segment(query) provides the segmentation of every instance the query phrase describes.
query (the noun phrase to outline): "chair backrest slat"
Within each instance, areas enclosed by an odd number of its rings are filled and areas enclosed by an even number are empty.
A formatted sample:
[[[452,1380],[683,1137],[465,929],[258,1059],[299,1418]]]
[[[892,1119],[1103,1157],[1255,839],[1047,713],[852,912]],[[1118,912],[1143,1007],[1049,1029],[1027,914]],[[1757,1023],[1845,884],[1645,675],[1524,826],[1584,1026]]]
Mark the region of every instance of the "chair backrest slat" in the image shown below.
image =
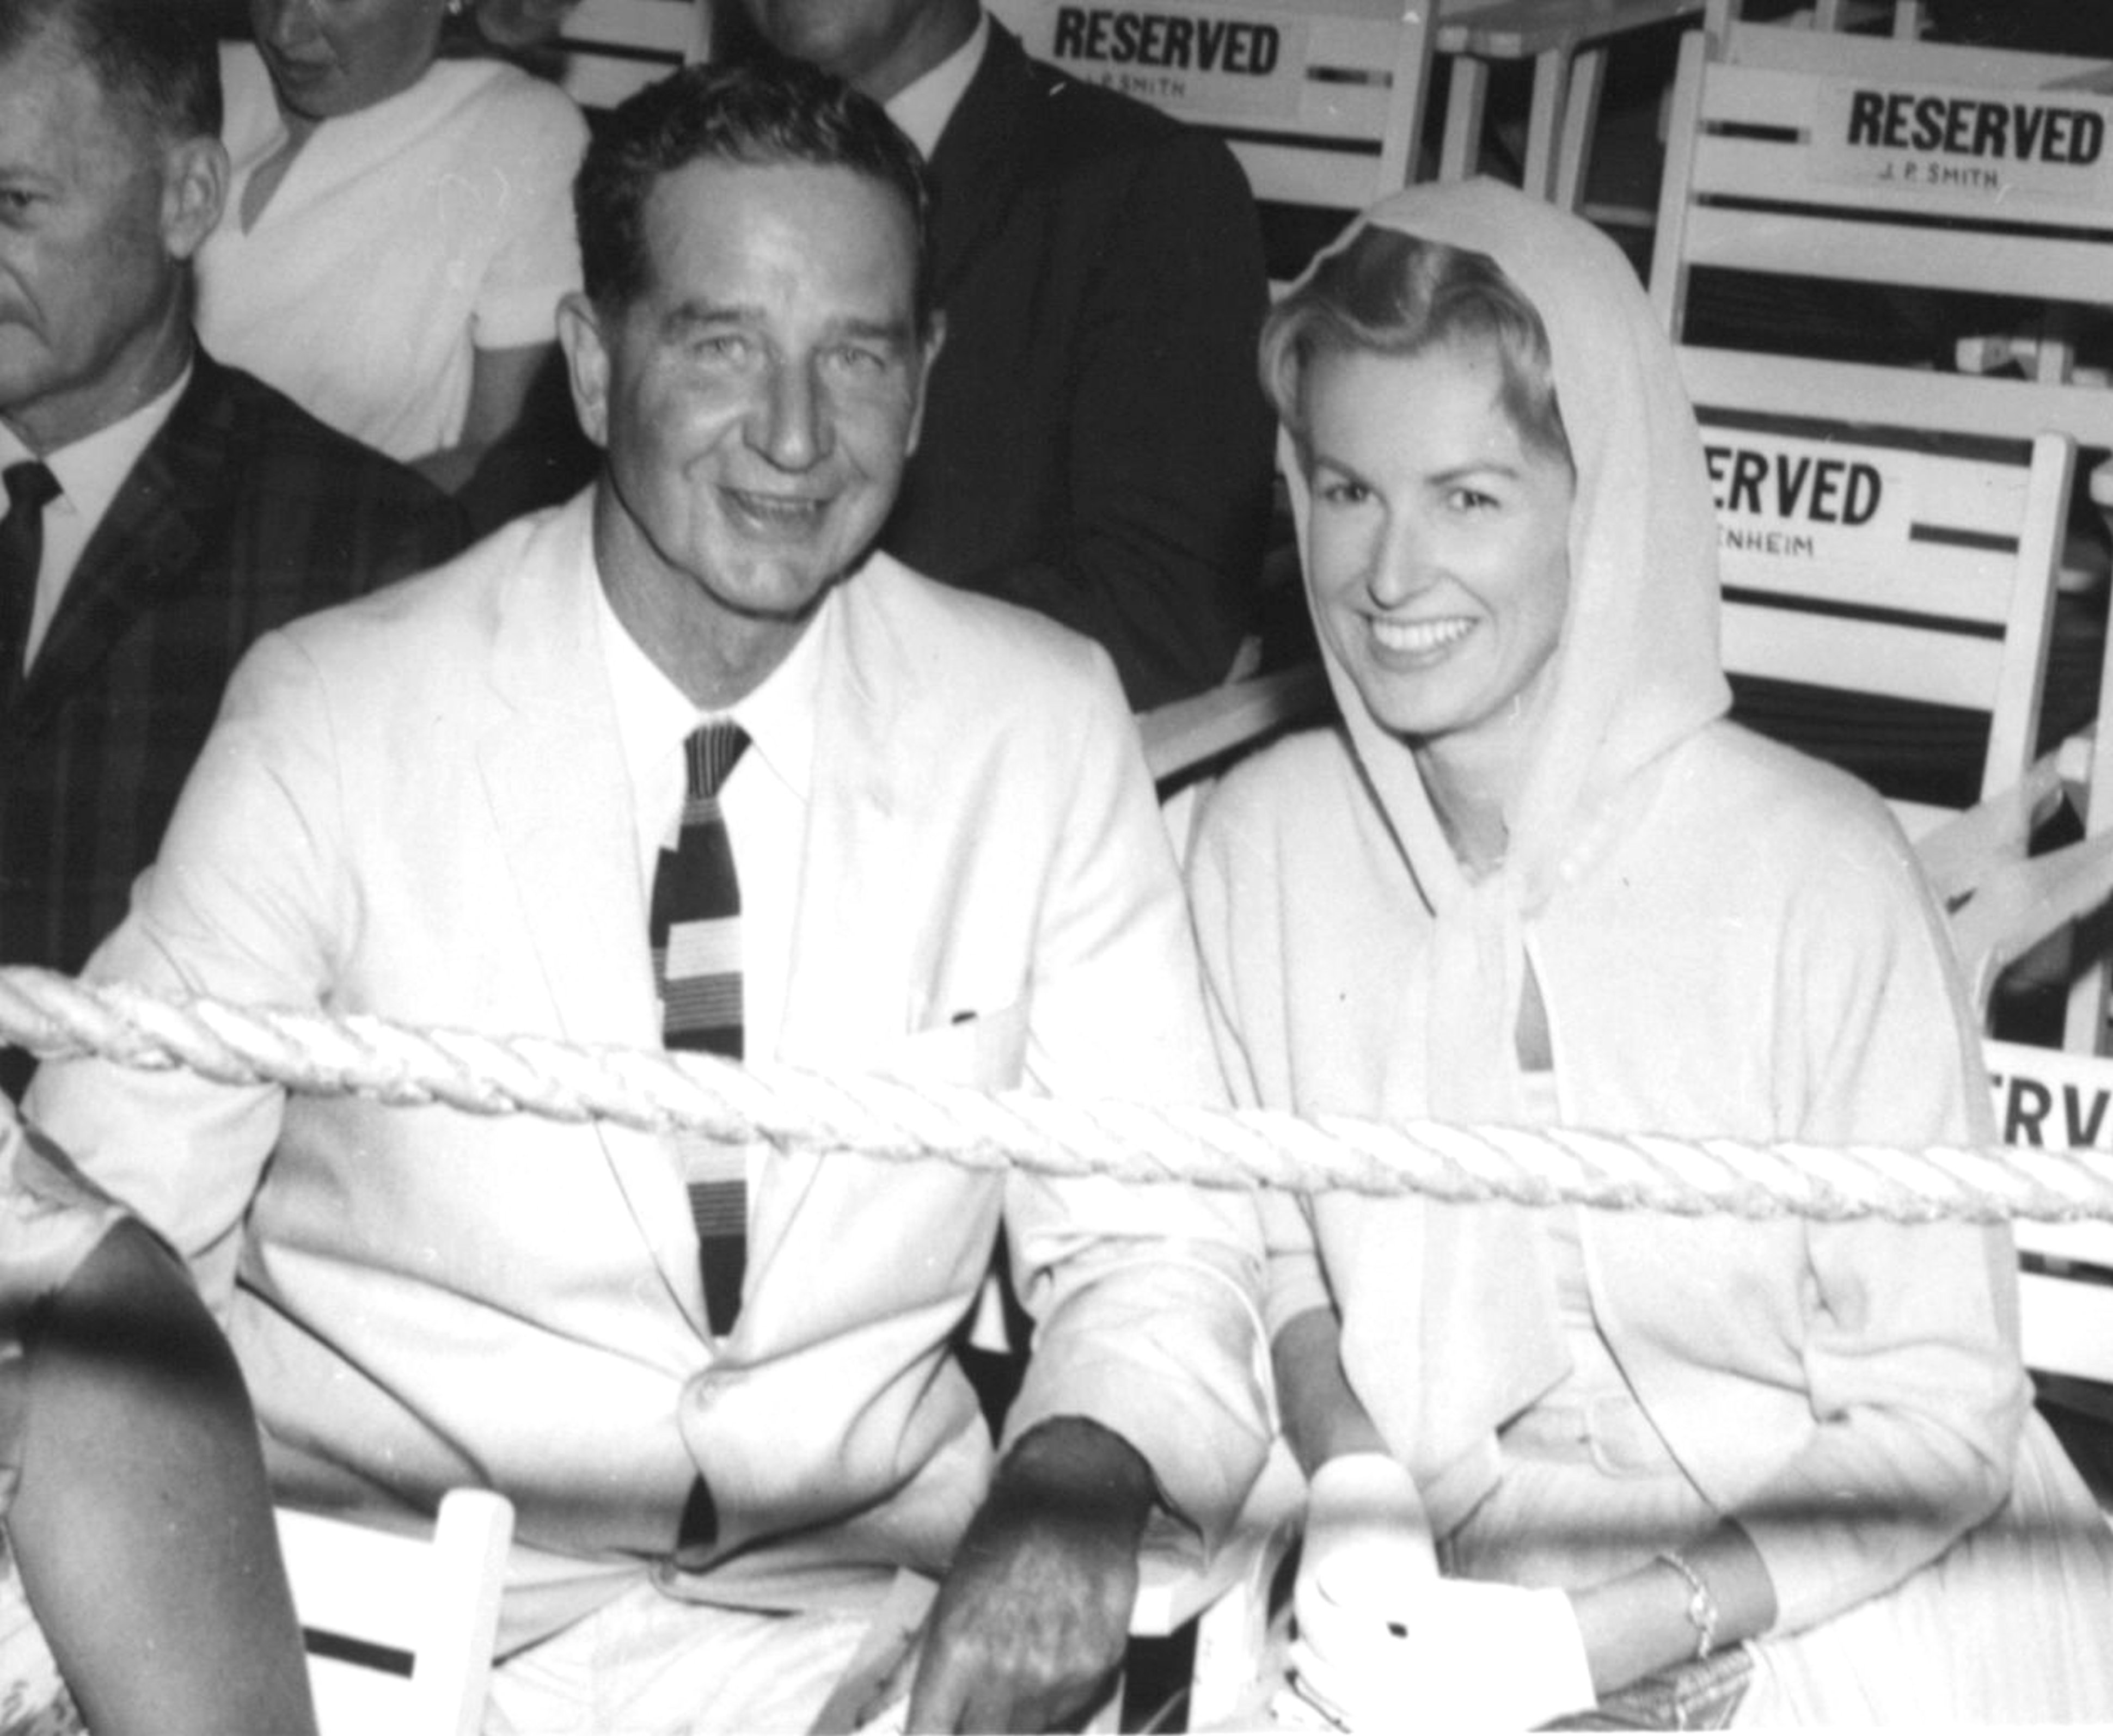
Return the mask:
[[[488,1490],[459,1489],[445,1495],[430,1534],[390,1531],[329,1515],[279,1508],[278,1530],[297,1612],[308,1647],[310,1676],[322,1736],[363,1736],[385,1729],[395,1736],[472,1736],[480,1729],[513,1523],[511,1504]]]
[[[694,0],[579,0],[564,19],[559,44],[564,53],[562,86],[583,108],[607,108],[677,68],[703,48],[709,14]]]

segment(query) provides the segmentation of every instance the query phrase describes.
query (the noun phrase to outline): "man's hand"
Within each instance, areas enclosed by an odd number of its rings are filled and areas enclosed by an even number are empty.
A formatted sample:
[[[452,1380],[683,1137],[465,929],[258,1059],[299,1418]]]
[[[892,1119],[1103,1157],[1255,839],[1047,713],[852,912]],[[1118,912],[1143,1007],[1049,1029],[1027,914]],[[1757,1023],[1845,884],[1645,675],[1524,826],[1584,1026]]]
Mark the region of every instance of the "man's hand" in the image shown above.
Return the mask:
[[[1079,1723],[1108,1691],[1121,1663],[1138,1583],[1137,1548],[1157,1491],[1147,1462],[1119,1436],[1083,1418],[1059,1418],[1037,1426],[1013,1447],[969,1529],[933,1610],[910,1703],[907,1725],[912,1732],[1044,1731]]]

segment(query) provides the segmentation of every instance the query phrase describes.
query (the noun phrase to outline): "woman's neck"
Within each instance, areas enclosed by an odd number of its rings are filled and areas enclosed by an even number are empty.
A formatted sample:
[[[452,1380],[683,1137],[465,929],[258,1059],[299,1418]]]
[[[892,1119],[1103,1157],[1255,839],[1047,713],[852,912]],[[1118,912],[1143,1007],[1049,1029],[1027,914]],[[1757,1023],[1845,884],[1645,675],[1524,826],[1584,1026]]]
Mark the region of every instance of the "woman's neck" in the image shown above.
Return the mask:
[[[1504,866],[1509,845],[1510,825],[1522,772],[1513,743],[1474,736],[1450,736],[1417,745],[1413,750],[1418,772],[1440,826],[1469,881],[1481,881]]]
[[[1469,882],[1478,882],[1503,868],[1510,836],[1501,803],[1477,792],[1449,786],[1442,774],[1426,766],[1423,771],[1423,780],[1442,830]]]

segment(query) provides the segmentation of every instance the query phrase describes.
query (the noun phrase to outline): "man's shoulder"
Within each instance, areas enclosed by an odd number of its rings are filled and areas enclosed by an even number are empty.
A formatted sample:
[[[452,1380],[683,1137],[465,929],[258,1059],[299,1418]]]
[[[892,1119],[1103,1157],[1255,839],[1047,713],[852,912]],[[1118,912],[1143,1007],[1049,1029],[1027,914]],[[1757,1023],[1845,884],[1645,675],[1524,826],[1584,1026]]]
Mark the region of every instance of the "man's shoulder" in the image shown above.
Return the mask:
[[[1728,720],[1721,720],[1688,738],[1671,759],[1669,769],[1678,774],[1682,800],[1705,813],[1712,833],[1749,828],[1794,847],[1832,843],[1845,847],[1882,841],[1890,846],[1898,832],[1887,804],[1870,786],[1845,770]]]
[[[558,85],[499,59],[477,58],[436,61],[426,77],[429,110],[436,119],[477,137],[484,144],[507,139],[521,146],[556,150],[562,143],[586,140],[586,125],[577,104]]]
[[[196,538],[190,564],[214,588],[242,595],[249,619],[262,624],[435,564],[458,553],[468,539],[467,525],[454,499],[418,473],[326,426],[275,388],[200,351],[194,357],[191,380],[141,457],[135,472],[134,526],[170,514]]]
[[[1217,137],[1135,98],[1077,77],[1061,67],[1028,55],[1015,38],[1006,37],[1002,44],[994,25],[990,72],[997,93],[1007,103],[1020,106],[1036,127],[1050,165],[1058,171],[1105,159],[1147,159],[1237,171],[1230,151]]]
[[[201,350],[194,359],[193,383],[164,431],[171,440],[217,440],[223,443],[222,472],[245,496],[265,509],[281,508],[322,491],[340,499],[386,503],[392,509],[450,515],[455,510],[445,493],[418,473],[325,423],[282,392],[246,371],[218,362]]]
[[[1102,647],[1088,637],[1034,610],[932,580],[883,553],[871,554],[847,590],[847,608],[853,622],[877,622],[885,626],[885,641],[901,654],[946,668],[951,683],[988,688],[994,695],[1042,691],[1052,686],[1088,686],[1112,677],[1112,666]]]
[[[1002,740],[1015,752],[1033,750],[1064,759],[1088,737],[1132,736],[1130,711],[1111,659],[1100,644],[1034,610],[930,580],[884,555],[875,554],[846,590],[840,634],[851,674],[867,691],[885,695],[891,713],[905,731],[959,742],[965,732],[987,745]]]
[[[512,613],[535,608],[545,587],[540,581],[560,573],[585,541],[583,499],[511,520],[441,563],[294,622],[290,629],[313,655],[375,640],[416,662],[418,648],[429,645],[440,649],[443,661],[454,652],[449,642],[463,636],[488,640]]]
[[[1152,147],[1173,139],[1206,136],[1167,112],[1129,95],[1080,79],[1056,65],[1029,57],[1027,75],[1038,98],[1064,132],[1084,143],[1099,141],[1111,144]]]

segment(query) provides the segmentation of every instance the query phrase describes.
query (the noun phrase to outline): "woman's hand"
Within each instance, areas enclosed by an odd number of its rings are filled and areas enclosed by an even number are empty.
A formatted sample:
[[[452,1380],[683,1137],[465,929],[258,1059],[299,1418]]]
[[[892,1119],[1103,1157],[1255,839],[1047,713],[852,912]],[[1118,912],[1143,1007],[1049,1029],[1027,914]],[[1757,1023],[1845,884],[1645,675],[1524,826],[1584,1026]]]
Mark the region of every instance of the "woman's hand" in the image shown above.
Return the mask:
[[[1388,1453],[1358,1451],[1327,1460],[1312,1476],[1294,1606],[1294,1680],[1298,1693],[1333,1720],[1353,1730],[1393,1728],[1411,1720],[1442,1728],[1526,1728],[1595,1703],[1590,1671],[1571,1602],[1563,1592],[1440,1579],[1430,1528],[1410,1474]]]
[[[1291,1651],[1293,1680],[1298,1693],[1344,1729],[1359,1732],[1420,1726],[1447,1730],[1522,1730],[1596,1704],[1583,1643],[1570,1601],[1562,1591],[1433,1578],[1409,1589],[1384,1620],[1376,1612],[1301,1629]]]
[[[1345,1620],[1364,1622],[1403,1606],[1412,1592],[1438,1578],[1434,1542],[1410,1473],[1389,1454],[1367,1451],[1335,1457],[1317,1468],[1310,1480],[1294,1611],[1302,1629],[1329,1627]]]

